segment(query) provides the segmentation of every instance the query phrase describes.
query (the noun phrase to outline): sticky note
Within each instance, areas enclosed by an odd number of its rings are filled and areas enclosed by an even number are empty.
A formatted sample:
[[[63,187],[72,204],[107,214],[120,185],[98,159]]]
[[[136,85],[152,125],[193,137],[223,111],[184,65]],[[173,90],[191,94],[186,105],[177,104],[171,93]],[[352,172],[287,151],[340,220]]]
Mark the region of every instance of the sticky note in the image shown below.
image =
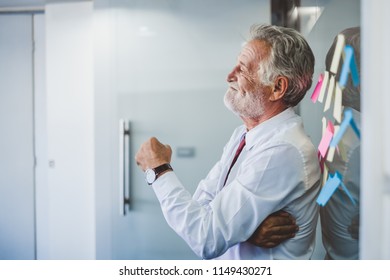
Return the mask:
[[[319,152],[320,152],[321,156],[325,158],[327,152],[333,136],[334,132],[334,127],[331,121],[329,121],[325,132],[323,135],[318,148]]]
[[[337,134],[340,128],[340,125],[334,125],[334,135]]]
[[[344,88],[346,86],[348,79],[348,74],[351,73],[353,84],[355,87],[359,85],[360,82],[359,77],[358,70],[355,58],[353,46],[347,45],[344,49],[345,57],[343,65],[341,71],[339,82],[340,87]]]
[[[343,143],[344,142],[339,142],[337,148],[337,150],[342,160],[345,162],[347,161],[347,152],[345,147]]]
[[[350,113],[351,117],[350,124],[357,137],[360,139],[360,132],[359,128],[358,128],[356,123],[353,118],[352,111]]]
[[[338,72],[338,68],[342,53],[344,49],[345,43],[345,37],[343,34],[339,34],[338,36],[337,34],[337,40],[336,45],[333,56],[331,65],[330,70],[331,73],[335,74]]]
[[[354,205],[356,205],[356,201],[355,201],[343,182],[342,181],[342,177],[339,172],[335,172],[333,175],[329,175],[329,177],[325,184],[324,184],[318,197],[316,202],[321,206],[325,206],[328,201],[338,188],[340,186],[345,193]]]
[[[342,191],[338,191],[340,192],[335,192],[338,194],[338,198],[339,197],[342,204],[345,204],[346,202],[343,196]]]
[[[324,165],[322,176],[322,183],[321,185],[322,187],[325,186],[326,183],[328,179],[328,169],[326,165]]]
[[[336,147],[334,147],[330,145],[329,144],[328,152],[326,158],[327,161],[329,162],[333,162],[334,156],[336,151]],[[333,136],[334,137],[335,133],[336,135],[338,131],[340,126],[338,125],[334,125],[334,132]],[[333,142],[333,138],[332,139]]]
[[[334,102],[333,115],[335,119],[338,123],[341,123],[342,115],[342,91],[340,87],[336,81],[334,97]]]
[[[326,160],[329,162],[333,162],[334,157],[335,153],[336,147],[334,147],[330,145],[328,149],[327,156],[326,155]]]
[[[326,112],[330,108],[332,101],[334,93],[335,83],[335,79],[334,75],[330,75],[329,84],[327,95],[326,102],[325,100],[324,112]]]
[[[318,100],[321,104],[323,102],[326,90],[328,86],[329,78],[329,72],[327,71],[325,71],[323,77],[322,83],[320,91],[318,98]]]
[[[343,182],[342,180],[341,182],[341,186],[344,191],[348,197],[351,201],[353,205],[356,205],[356,202],[347,188]]]
[[[314,90],[311,96],[311,99],[313,103],[317,103],[316,102],[319,96],[322,84],[323,78],[323,74],[320,74],[318,81]]]
[[[353,118],[353,116],[352,111],[349,109],[344,111],[344,118],[341,124],[340,123],[340,128],[336,131],[332,140],[330,144],[330,147],[336,147],[350,125],[359,139],[360,137],[360,132]]]
[[[333,194],[337,189],[341,183],[340,177],[335,174],[332,176],[333,175],[329,175],[329,177],[325,184],[322,188],[320,193],[316,201],[320,206],[325,206]]]

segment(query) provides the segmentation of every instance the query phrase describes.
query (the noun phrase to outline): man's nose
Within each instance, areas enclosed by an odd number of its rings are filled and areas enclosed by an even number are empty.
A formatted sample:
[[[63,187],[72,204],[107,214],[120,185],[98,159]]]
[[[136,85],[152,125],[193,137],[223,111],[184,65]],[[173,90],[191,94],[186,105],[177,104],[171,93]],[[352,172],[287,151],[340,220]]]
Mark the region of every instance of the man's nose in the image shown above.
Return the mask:
[[[236,77],[237,71],[237,67],[238,66],[234,67],[232,71],[228,74],[227,78],[227,82],[233,82],[237,81],[237,75]]]

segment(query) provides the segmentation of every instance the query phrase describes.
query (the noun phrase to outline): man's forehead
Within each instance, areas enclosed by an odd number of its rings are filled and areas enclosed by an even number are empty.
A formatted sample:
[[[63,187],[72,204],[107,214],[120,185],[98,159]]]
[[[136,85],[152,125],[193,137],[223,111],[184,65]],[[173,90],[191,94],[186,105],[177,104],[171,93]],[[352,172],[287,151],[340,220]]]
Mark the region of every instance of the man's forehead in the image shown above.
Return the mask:
[[[245,61],[258,60],[268,56],[270,49],[270,47],[268,43],[262,40],[253,40],[246,42],[243,46],[240,53],[237,58],[238,62],[244,63]]]

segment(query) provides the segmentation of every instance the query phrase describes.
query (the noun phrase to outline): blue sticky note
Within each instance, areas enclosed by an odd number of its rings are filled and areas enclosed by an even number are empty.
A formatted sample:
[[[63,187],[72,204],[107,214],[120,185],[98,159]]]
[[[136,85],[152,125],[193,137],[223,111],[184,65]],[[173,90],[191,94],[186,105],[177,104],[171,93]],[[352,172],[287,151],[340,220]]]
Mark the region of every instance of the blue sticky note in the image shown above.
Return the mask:
[[[331,197],[339,187],[340,186],[354,205],[356,205],[356,202],[342,180],[342,175],[338,172],[337,171],[332,175],[330,175],[327,181],[323,187],[316,201],[320,206],[325,206]],[[339,195],[342,197],[340,192]]]
[[[349,198],[353,204],[354,205],[356,206],[356,202],[352,196],[343,182],[341,180],[341,186],[344,191]]]
[[[355,122],[352,116],[350,123],[351,126],[358,138],[360,139],[360,131]]]
[[[351,71],[352,80],[355,87],[359,85],[360,82],[359,77],[358,70],[355,58],[354,51],[353,47],[349,45],[345,45],[344,52],[345,56],[344,61],[341,72],[339,82],[340,87],[344,88],[346,86],[348,78],[348,75]]]
[[[333,175],[336,176],[340,181],[341,187],[344,192],[348,197],[351,201],[353,205],[356,205],[356,202],[347,188],[343,182],[342,177],[342,175],[338,172],[337,172]],[[340,191],[338,192],[340,199],[341,197],[342,202],[345,203],[342,193],[344,193]]]
[[[352,55],[350,67],[352,78],[353,84],[356,88],[359,85],[360,81],[359,77],[358,68],[356,62],[356,58],[354,54],[353,53]],[[349,47],[352,51],[352,53],[354,52],[353,48],[350,46],[346,46]]]
[[[337,192],[337,193],[340,199],[342,204],[345,204],[345,200],[341,191]]]
[[[336,147],[342,138],[349,126],[351,126],[358,138],[360,139],[360,131],[357,126],[353,118],[352,110],[350,109],[349,109],[344,111],[344,117],[342,122],[338,131],[334,136],[330,144],[331,147]]]
[[[336,191],[339,186],[341,182],[340,176],[336,176],[337,172],[332,176],[331,174],[325,184],[322,188],[320,193],[316,201],[320,206],[325,206],[328,201],[335,191]]]

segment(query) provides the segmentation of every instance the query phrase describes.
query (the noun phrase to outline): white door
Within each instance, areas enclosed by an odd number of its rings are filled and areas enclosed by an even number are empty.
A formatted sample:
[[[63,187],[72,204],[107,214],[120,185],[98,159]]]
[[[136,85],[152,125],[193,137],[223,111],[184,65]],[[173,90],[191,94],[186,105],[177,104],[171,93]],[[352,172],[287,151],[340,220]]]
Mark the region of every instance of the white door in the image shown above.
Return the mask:
[[[134,162],[134,156],[141,143],[151,136],[155,136],[165,143],[170,144],[173,150],[173,168],[189,191],[193,193],[198,183],[207,173],[218,159],[234,128],[241,123],[239,119],[226,109],[223,103],[223,97],[227,87],[226,76],[233,67],[250,25],[260,19],[264,22],[270,22],[269,3],[265,1],[187,1],[113,1],[113,30],[114,46],[113,51],[112,90],[115,101],[115,111],[116,121],[113,126],[118,127],[119,118],[130,122],[130,156],[130,176],[131,188],[130,192],[131,208],[124,217],[119,215],[118,199],[122,196],[115,187],[113,194],[112,258],[117,259],[199,259],[167,224],[163,216],[158,202],[151,188],[145,183],[144,176]],[[118,138],[112,143],[119,143]],[[120,174],[117,169],[114,174]]]
[[[0,15],[0,259],[35,259],[35,222],[34,189],[34,142],[33,133],[34,125],[33,90],[33,48],[32,15]]]

